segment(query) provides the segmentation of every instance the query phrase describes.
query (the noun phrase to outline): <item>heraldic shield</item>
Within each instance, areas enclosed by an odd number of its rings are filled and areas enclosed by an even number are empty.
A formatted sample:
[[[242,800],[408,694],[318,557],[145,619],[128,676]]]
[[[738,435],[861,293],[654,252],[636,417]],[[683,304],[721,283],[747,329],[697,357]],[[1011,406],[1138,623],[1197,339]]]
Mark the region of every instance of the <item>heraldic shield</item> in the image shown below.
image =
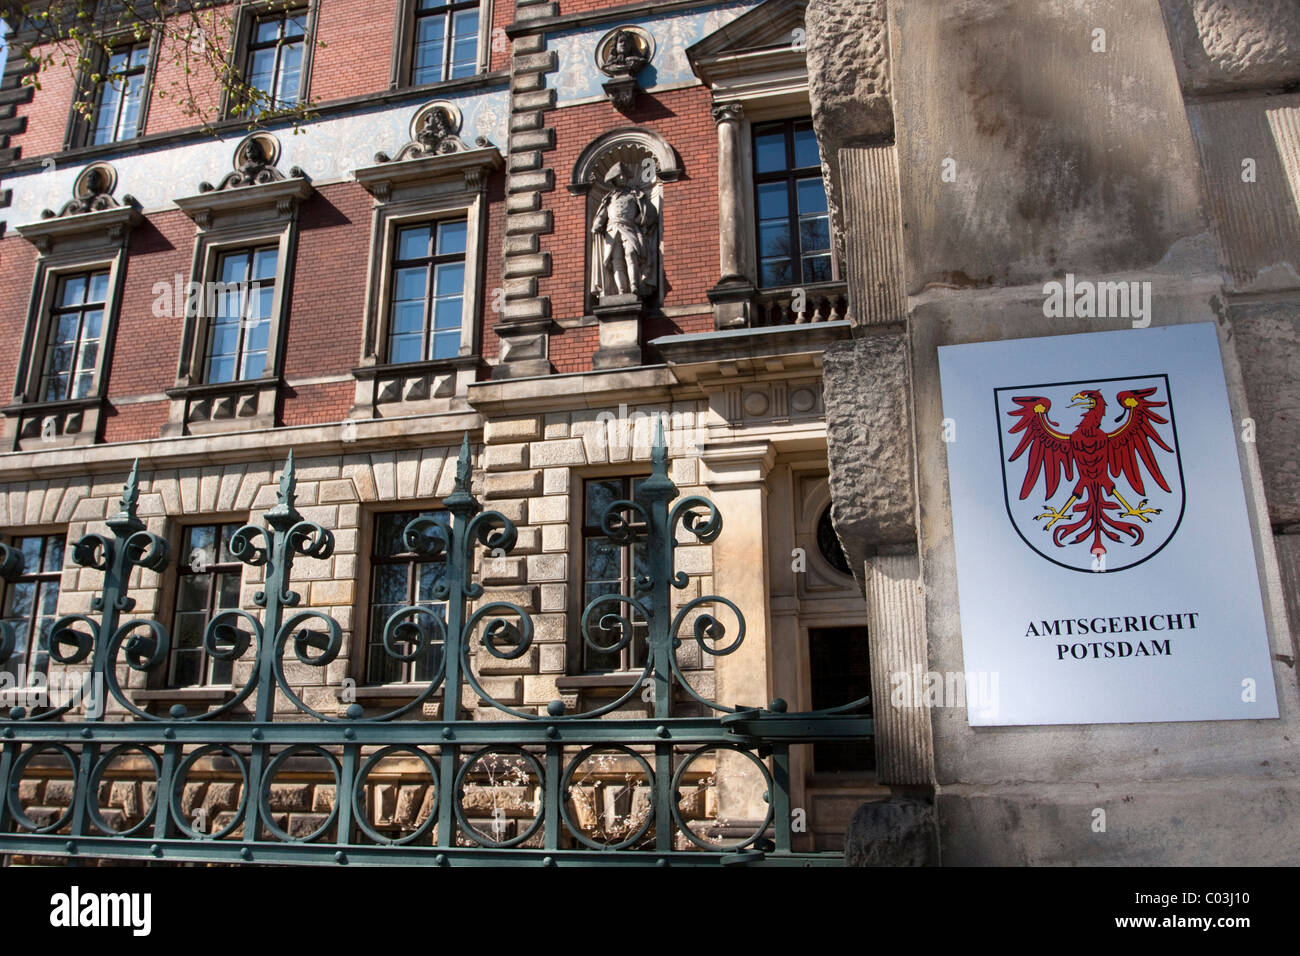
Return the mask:
[[[1183,518],[1185,491],[1173,406],[1167,375],[1153,375],[995,388],[1005,505],[1013,527],[1029,547],[1056,565],[1083,572],[1117,572],[1154,558],[1174,536]]]

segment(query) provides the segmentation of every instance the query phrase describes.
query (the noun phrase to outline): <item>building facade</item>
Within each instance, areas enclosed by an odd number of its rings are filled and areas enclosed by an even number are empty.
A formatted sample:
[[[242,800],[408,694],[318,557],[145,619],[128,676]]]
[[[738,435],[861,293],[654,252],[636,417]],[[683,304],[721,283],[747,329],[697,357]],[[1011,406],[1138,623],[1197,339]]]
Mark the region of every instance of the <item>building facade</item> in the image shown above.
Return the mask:
[[[850,337],[843,250],[835,245],[809,98],[803,1],[653,3],[310,0],[300,6],[251,2],[213,7],[213,29],[229,29],[233,65],[274,104],[311,103],[307,121],[249,126],[249,107],[212,87],[215,128],[202,130],[177,105],[178,63],[166,37],[125,35],[98,80],[46,69],[34,93],[21,58],[10,58],[0,99],[8,114],[0,313],[7,339],[0,376],[14,379],[0,458],[0,530],[16,555],[7,570],[4,615],[16,635],[6,670],[9,697],[66,669],[47,644],[56,617],[92,613],[105,575],[71,561],[80,538],[109,532],[129,472],[138,462],[138,519],[170,547],[168,567],[132,571],[134,613],[153,617],[173,635],[167,658],[148,670],[119,667],[127,698],[144,713],[188,719],[226,707],[252,714],[240,695],[256,662],[230,658],[203,635],[223,612],[256,610],[266,569],[241,565],[237,530],[283,501],[285,456],[293,450],[297,512],[333,533],[333,551],[294,564],[302,607],[327,612],[341,627],[339,652],[326,666],[286,663],[287,682],[308,708],[334,719],[359,705],[368,716],[417,703],[407,718],[489,720],[503,715],[467,691],[462,714],[443,714],[440,695],[420,696],[442,659],[436,647],[411,660],[385,636],[392,615],[404,606],[440,607],[446,562],[413,551],[402,530],[421,514],[446,525],[463,436],[470,440],[473,494],[518,526],[516,546],[476,553],[479,602],[509,601],[534,621],[528,652],[507,659],[475,648],[477,687],[517,713],[588,712],[628,696],[613,717],[653,717],[654,698],[638,693],[646,650],[597,625],[584,640],[583,609],[599,594],[633,593],[647,557],[601,524],[602,510],[649,478],[656,421],[665,424],[671,478],[683,494],[711,497],[726,521],[716,541],[679,540],[673,611],[710,592],[728,596],[745,618],[744,646],[718,658],[687,639],[677,654],[683,677],[705,699],[760,708],[781,697],[793,712],[830,708],[867,694],[866,608],[832,526],[821,360],[826,345]],[[789,779],[797,848],[835,850],[857,805],[880,795],[869,739],[794,748]],[[702,833],[763,817],[764,795],[751,770],[699,763],[691,816]],[[374,827],[400,837],[429,817],[431,789],[417,761],[379,767],[367,792]],[[267,806],[278,826],[297,836],[313,833],[333,807],[332,786],[291,766]],[[101,813],[130,828],[155,797],[145,767],[124,757],[101,795]],[[182,808],[226,825],[239,802],[238,781],[205,762],[185,787]],[[56,822],[73,799],[58,771],[21,781],[30,820]],[[634,813],[641,791],[601,795],[620,768],[591,770],[590,817]],[[69,108],[91,83],[89,117]],[[512,804],[508,835],[524,833]]]

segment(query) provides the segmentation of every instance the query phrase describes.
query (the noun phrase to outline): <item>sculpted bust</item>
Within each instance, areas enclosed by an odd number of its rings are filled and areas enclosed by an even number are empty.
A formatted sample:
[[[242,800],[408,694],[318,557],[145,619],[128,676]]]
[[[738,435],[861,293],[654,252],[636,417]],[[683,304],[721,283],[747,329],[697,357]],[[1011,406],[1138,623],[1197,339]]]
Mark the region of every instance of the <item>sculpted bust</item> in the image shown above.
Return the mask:
[[[613,75],[631,76],[641,71],[648,63],[637,36],[628,30],[618,30],[608,45],[603,71]]]

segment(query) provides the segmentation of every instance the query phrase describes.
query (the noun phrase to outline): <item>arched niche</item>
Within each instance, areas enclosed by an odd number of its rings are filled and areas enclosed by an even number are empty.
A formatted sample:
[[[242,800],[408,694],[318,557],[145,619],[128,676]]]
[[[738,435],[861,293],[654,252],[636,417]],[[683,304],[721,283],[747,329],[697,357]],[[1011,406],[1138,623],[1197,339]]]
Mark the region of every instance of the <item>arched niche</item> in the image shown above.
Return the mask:
[[[682,170],[676,152],[659,134],[638,126],[603,133],[584,149],[577,160],[569,186],[571,194],[586,196],[586,287],[588,310],[612,297],[634,293],[647,308],[661,304],[664,292],[663,257],[663,185],[681,178]],[[629,278],[633,259],[637,265],[635,280]]]

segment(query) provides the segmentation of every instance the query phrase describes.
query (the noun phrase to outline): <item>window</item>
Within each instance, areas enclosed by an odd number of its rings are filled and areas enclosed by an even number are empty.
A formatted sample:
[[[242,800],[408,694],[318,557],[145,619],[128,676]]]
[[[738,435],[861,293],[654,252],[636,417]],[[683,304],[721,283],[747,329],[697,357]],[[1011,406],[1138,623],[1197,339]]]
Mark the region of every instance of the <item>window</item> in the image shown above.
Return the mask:
[[[172,634],[174,642],[167,673],[169,687],[228,685],[232,683],[232,662],[215,660],[209,656],[204,644],[204,636],[209,621],[221,610],[240,607],[242,566],[230,552],[230,542],[241,523],[191,525],[184,529],[180,558],[176,563],[178,577]]]
[[[863,627],[833,627],[809,629],[809,652],[811,679],[811,702],[813,710],[840,706],[865,697],[871,692],[867,630]],[[874,743],[870,740],[819,742],[813,745],[813,769],[815,773],[864,773],[875,769]],[[871,716],[870,708],[861,715]]]
[[[108,57],[93,113],[88,145],[97,145],[134,138],[140,131],[150,44],[146,40],[114,49]]]
[[[404,542],[404,529],[410,521],[421,515],[431,517],[443,525],[450,525],[450,514],[440,511],[403,511],[382,513],[375,516],[371,556],[371,578],[368,638],[366,648],[366,682],[375,685],[397,683],[426,682],[432,679],[442,665],[442,641],[437,641],[415,661],[400,661],[388,654],[384,644],[384,628],[391,617],[403,607],[417,605],[431,609],[445,620],[445,603],[433,601],[433,589],[444,577],[446,570],[445,555],[423,556],[410,551]]]
[[[467,219],[458,219],[402,227],[397,230],[394,256],[389,341],[389,362],[398,363],[457,357],[460,351],[466,274]]]
[[[836,278],[831,249],[829,214],[818,149],[811,121],[805,119],[759,124],[754,126],[754,150],[759,286],[766,288],[832,281]]]
[[[217,280],[210,290],[209,301],[212,305],[205,358],[205,381],[212,384],[261,378],[266,366],[270,328],[275,298],[275,284],[279,254],[278,245],[259,248],[224,252],[219,255],[216,272]]]
[[[608,506],[616,500],[633,500],[643,478],[618,477],[587,480],[584,484],[584,511],[582,535],[583,562],[582,599],[583,610],[602,594],[619,594],[640,597],[649,592],[637,585],[635,578],[649,574],[649,565],[644,536],[632,544],[620,544],[605,534],[600,522]],[[596,650],[583,641],[585,669],[589,671],[625,671],[642,669],[647,661],[647,624],[633,615],[634,636],[627,646],[618,650]],[[590,629],[591,640],[601,647],[614,647],[622,636],[616,629],[600,629],[594,622]],[[603,606],[616,614],[627,614],[627,605],[610,602]],[[644,533],[644,524],[633,523],[633,528]]]
[[[478,69],[480,12],[478,0],[448,3],[443,0],[416,0],[410,80],[411,85],[421,85],[475,75]]]
[[[49,661],[48,635],[56,618],[65,546],[64,535],[34,535],[15,538],[11,544],[22,556],[22,572],[6,585],[4,599],[4,619],[15,639],[14,653],[7,662],[0,662],[0,672],[12,675],[14,686],[31,686],[31,675],[47,673]]]
[[[830,505],[823,510],[819,519],[816,530],[816,538],[819,551],[822,557],[836,570],[845,575],[851,575],[852,573],[848,559],[843,550],[833,524]]]
[[[39,394],[41,401],[60,401],[87,397],[92,393],[101,345],[109,286],[109,270],[63,275],[58,278],[49,321],[49,332],[44,367]]]
[[[261,92],[265,97],[249,104],[248,112],[253,113],[294,107],[300,99],[306,41],[308,12],[303,9],[260,14],[253,19],[247,41],[245,80],[248,86]]]

